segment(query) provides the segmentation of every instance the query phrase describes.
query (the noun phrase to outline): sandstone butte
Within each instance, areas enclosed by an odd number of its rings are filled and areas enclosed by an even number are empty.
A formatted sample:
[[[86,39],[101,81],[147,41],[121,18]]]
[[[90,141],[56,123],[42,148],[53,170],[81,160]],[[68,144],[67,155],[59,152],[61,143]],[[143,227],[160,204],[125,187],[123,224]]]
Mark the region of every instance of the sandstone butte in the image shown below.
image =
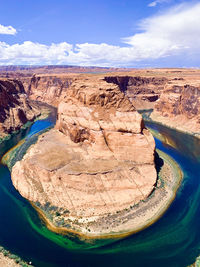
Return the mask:
[[[3,138],[14,131],[18,130],[25,124],[29,121],[33,121],[40,113],[37,105],[30,101],[28,99],[23,86],[22,82],[17,80],[7,79],[0,79],[0,138]]]
[[[14,185],[23,197],[37,204],[41,208],[46,209],[47,203],[61,213],[62,219],[73,222],[76,230],[81,223],[81,231],[86,231],[87,224],[98,223],[101,219],[125,210],[148,198],[152,192],[157,180],[157,175],[154,162],[155,143],[152,135],[144,126],[141,115],[137,112],[127,96],[122,92],[117,84],[110,83],[101,77],[91,75],[74,78],[68,89],[67,94],[63,94],[62,99],[58,107],[58,116],[55,128],[41,135],[37,143],[31,146],[22,160],[17,162],[12,169],[12,180]],[[116,230],[110,224],[108,232]]]

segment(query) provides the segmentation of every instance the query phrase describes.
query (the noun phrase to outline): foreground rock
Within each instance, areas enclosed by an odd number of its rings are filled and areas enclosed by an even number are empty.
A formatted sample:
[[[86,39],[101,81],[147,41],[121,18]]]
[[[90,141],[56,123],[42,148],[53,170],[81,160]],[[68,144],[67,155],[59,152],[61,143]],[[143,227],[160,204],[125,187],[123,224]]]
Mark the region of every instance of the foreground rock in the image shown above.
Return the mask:
[[[0,82],[0,138],[2,138],[8,134],[20,129],[21,127],[29,121],[33,121],[40,113],[38,108],[36,105],[29,101],[26,94],[23,86],[21,82],[17,80],[1,79]]]
[[[157,175],[154,164],[154,155],[155,145],[154,140],[149,131],[144,128],[142,117],[137,112],[129,100],[119,89],[118,85],[107,83],[104,79],[91,78],[76,79],[69,88],[67,95],[59,105],[56,128],[42,135],[36,144],[32,145],[22,160],[16,163],[12,170],[12,176],[13,184],[23,196],[47,212],[51,211],[55,225],[63,226],[84,232],[90,232],[88,225],[93,225],[93,233],[98,225],[99,220],[128,209],[143,200],[147,199],[153,190],[157,180]],[[118,230],[110,225],[107,229],[98,230],[98,234]]]

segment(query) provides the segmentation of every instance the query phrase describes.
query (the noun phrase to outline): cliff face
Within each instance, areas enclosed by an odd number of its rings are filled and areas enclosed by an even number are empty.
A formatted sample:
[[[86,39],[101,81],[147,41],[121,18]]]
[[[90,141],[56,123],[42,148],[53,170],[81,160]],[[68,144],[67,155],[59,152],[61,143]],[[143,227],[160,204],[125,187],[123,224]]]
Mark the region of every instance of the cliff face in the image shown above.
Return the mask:
[[[200,131],[200,104],[199,106],[200,100],[200,86],[196,85],[188,84],[183,82],[168,84],[163,91],[159,100],[156,104],[153,114],[152,113],[151,118],[178,129],[196,133]]]
[[[153,77],[151,78],[135,76],[119,76],[111,76],[105,77],[105,82],[112,83],[118,85],[121,91],[125,93],[132,103],[137,109],[148,109],[153,108],[157,99],[159,99],[161,93],[164,87],[167,82],[167,79],[162,77],[160,78]],[[81,78],[81,75],[71,73],[67,75],[58,75],[60,74],[52,75],[33,75],[32,78],[25,78],[21,77],[26,91],[30,99],[37,100],[56,106],[57,106],[62,96],[66,95],[69,88],[73,81],[77,79],[84,79],[84,74]],[[98,74],[103,79],[105,76]]]
[[[159,99],[162,92],[168,80],[167,78],[163,77],[150,77],[130,76],[110,76],[105,78],[106,81],[112,83],[119,85],[120,89],[124,92],[136,108],[137,109],[149,109],[154,108],[155,102]]]
[[[69,76],[51,75],[33,75],[31,79],[29,78],[23,80],[23,83],[28,96],[30,99],[40,101],[54,106],[58,106],[59,100],[62,94],[66,94],[66,92],[72,82],[73,76],[73,74],[68,77]]]
[[[0,82],[0,136],[2,137],[11,132],[17,130],[22,126],[28,121],[32,121],[34,118],[40,114],[37,107],[32,103],[28,100],[23,86],[21,82],[17,80],[1,79]]]
[[[119,89],[118,85],[108,83],[102,79],[94,77],[74,80],[63,100],[58,106],[58,120],[55,128],[47,133],[42,135],[37,143],[32,145],[22,160],[16,163],[12,170],[12,176],[13,184],[25,198],[38,203],[43,207],[48,202],[59,209],[67,210],[67,214],[63,213],[65,224],[70,220],[78,220],[82,230],[86,226],[86,222],[94,223],[101,217],[116,213],[130,207],[147,198],[153,190],[157,179],[157,175],[154,165],[154,155],[155,145],[153,137],[144,127],[142,118],[137,112],[129,100]]]
[[[137,109],[153,109],[153,113],[151,115],[151,119],[157,121],[174,128],[192,133],[200,134],[200,121],[199,108],[200,96],[199,98],[200,90],[200,83],[198,71],[181,71],[177,72],[172,72],[169,76],[169,71],[163,71],[162,76],[156,77],[128,76],[111,76],[105,77],[105,80],[110,83],[117,84]]]
[[[29,99],[44,102],[57,107],[60,102],[68,95],[76,82],[80,83],[88,80],[103,80],[112,87],[113,86],[117,86],[123,94],[125,94],[133,105],[137,110],[150,109],[155,109],[151,117],[153,120],[158,121],[170,126],[183,130],[196,133],[200,132],[200,127],[198,111],[200,80],[198,71],[174,71],[164,70],[158,75],[155,69],[151,71],[141,71],[137,73],[131,73],[125,76],[124,73],[113,73],[108,76],[101,74],[91,74],[67,73],[45,74],[36,74],[31,76],[21,73],[20,79],[24,87]],[[98,101],[102,102],[102,98]],[[18,75],[18,73],[12,73],[14,74]]]

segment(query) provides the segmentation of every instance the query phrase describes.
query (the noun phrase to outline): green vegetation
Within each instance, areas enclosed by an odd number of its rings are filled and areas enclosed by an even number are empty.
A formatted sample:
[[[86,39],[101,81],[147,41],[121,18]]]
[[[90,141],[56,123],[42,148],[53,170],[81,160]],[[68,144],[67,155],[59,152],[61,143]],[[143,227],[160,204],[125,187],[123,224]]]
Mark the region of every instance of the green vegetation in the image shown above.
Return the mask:
[[[34,203],[37,207],[43,211],[45,215],[55,226],[60,227],[65,227],[69,229],[73,227],[71,225],[71,221],[69,218],[65,218],[67,217],[65,216],[71,212],[67,209],[60,208],[53,205],[52,206],[50,202],[47,202],[43,205],[41,205],[38,201]],[[77,223],[78,225],[78,222]]]
[[[195,263],[195,267],[200,267],[200,256],[198,257],[197,258]]]

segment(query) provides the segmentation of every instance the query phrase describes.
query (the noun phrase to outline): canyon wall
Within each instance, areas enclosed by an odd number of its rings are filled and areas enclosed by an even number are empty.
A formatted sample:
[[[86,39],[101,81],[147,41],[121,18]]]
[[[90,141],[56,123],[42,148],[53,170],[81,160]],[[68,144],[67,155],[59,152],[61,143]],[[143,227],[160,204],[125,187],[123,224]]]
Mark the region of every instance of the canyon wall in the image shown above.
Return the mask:
[[[199,98],[200,90],[200,80],[198,75],[198,71],[187,71],[171,72],[170,74],[166,71],[163,76],[155,77],[129,76],[111,76],[105,77],[105,81],[119,85],[120,89],[125,92],[125,93],[129,99],[138,110],[152,109],[151,119],[177,129],[198,135],[200,134]]]
[[[57,107],[60,100],[62,94],[66,94],[67,89],[69,88],[72,82],[73,78],[73,74],[69,75],[71,76],[49,75],[34,75],[30,78],[27,78],[23,79],[23,83],[28,96],[30,99],[40,101]]]
[[[124,92],[136,108],[137,109],[149,109],[153,108],[157,99],[159,99],[161,93],[164,87],[167,82],[167,79],[162,77],[158,78],[154,77],[150,78],[135,76],[105,76],[101,74],[96,75],[97,79],[100,77],[109,83],[113,83],[119,86],[120,90]],[[20,78],[30,99],[37,100],[56,106],[58,106],[61,98],[66,94],[72,83],[75,79],[81,80],[91,76],[91,74],[80,74],[70,73],[72,74],[67,74],[59,75],[61,74],[51,75],[33,75],[30,79],[30,77],[25,78],[23,77]]]
[[[38,100],[49,104],[58,107],[59,103],[67,95],[70,90],[71,86],[76,80],[80,82],[86,79],[101,79],[106,81],[107,83],[117,85],[122,92],[128,97],[130,101],[137,110],[153,109],[154,110],[151,116],[153,120],[160,122],[175,128],[190,132],[196,133],[200,132],[200,128],[198,112],[198,94],[200,86],[200,81],[198,77],[198,71],[183,71],[163,70],[158,75],[156,71],[157,70],[134,72],[125,75],[122,73],[97,74],[69,73],[35,74],[30,77],[30,73],[20,73],[20,79],[30,100]],[[14,71],[12,75],[18,75]]]
[[[146,109],[150,109],[154,108],[155,102],[159,99],[162,92],[164,88],[167,83],[168,79],[164,77],[156,77],[124,76],[108,76],[104,78],[108,82],[113,83],[119,85],[120,89],[124,92],[136,108],[138,110]]]
[[[22,84],[19,80],[1,79],[0,82],[0,138],[12,132],[21,128],[26,122],[34,120],[40,113],[38,107],[33,103],[29,101],[25,92],[24,88]]]
[[[181,130],[192,133],[196,134],[200,134],[200,114],[199,116],[200,110],[200,85],[197,83],[193,84],[191,81],[189,85],[186,81],[180,81],[178,82],[174,82],[166,85],[161,95],[159,100],[157,101],[152,114],[151,117],[154,120],[175,128]]]

